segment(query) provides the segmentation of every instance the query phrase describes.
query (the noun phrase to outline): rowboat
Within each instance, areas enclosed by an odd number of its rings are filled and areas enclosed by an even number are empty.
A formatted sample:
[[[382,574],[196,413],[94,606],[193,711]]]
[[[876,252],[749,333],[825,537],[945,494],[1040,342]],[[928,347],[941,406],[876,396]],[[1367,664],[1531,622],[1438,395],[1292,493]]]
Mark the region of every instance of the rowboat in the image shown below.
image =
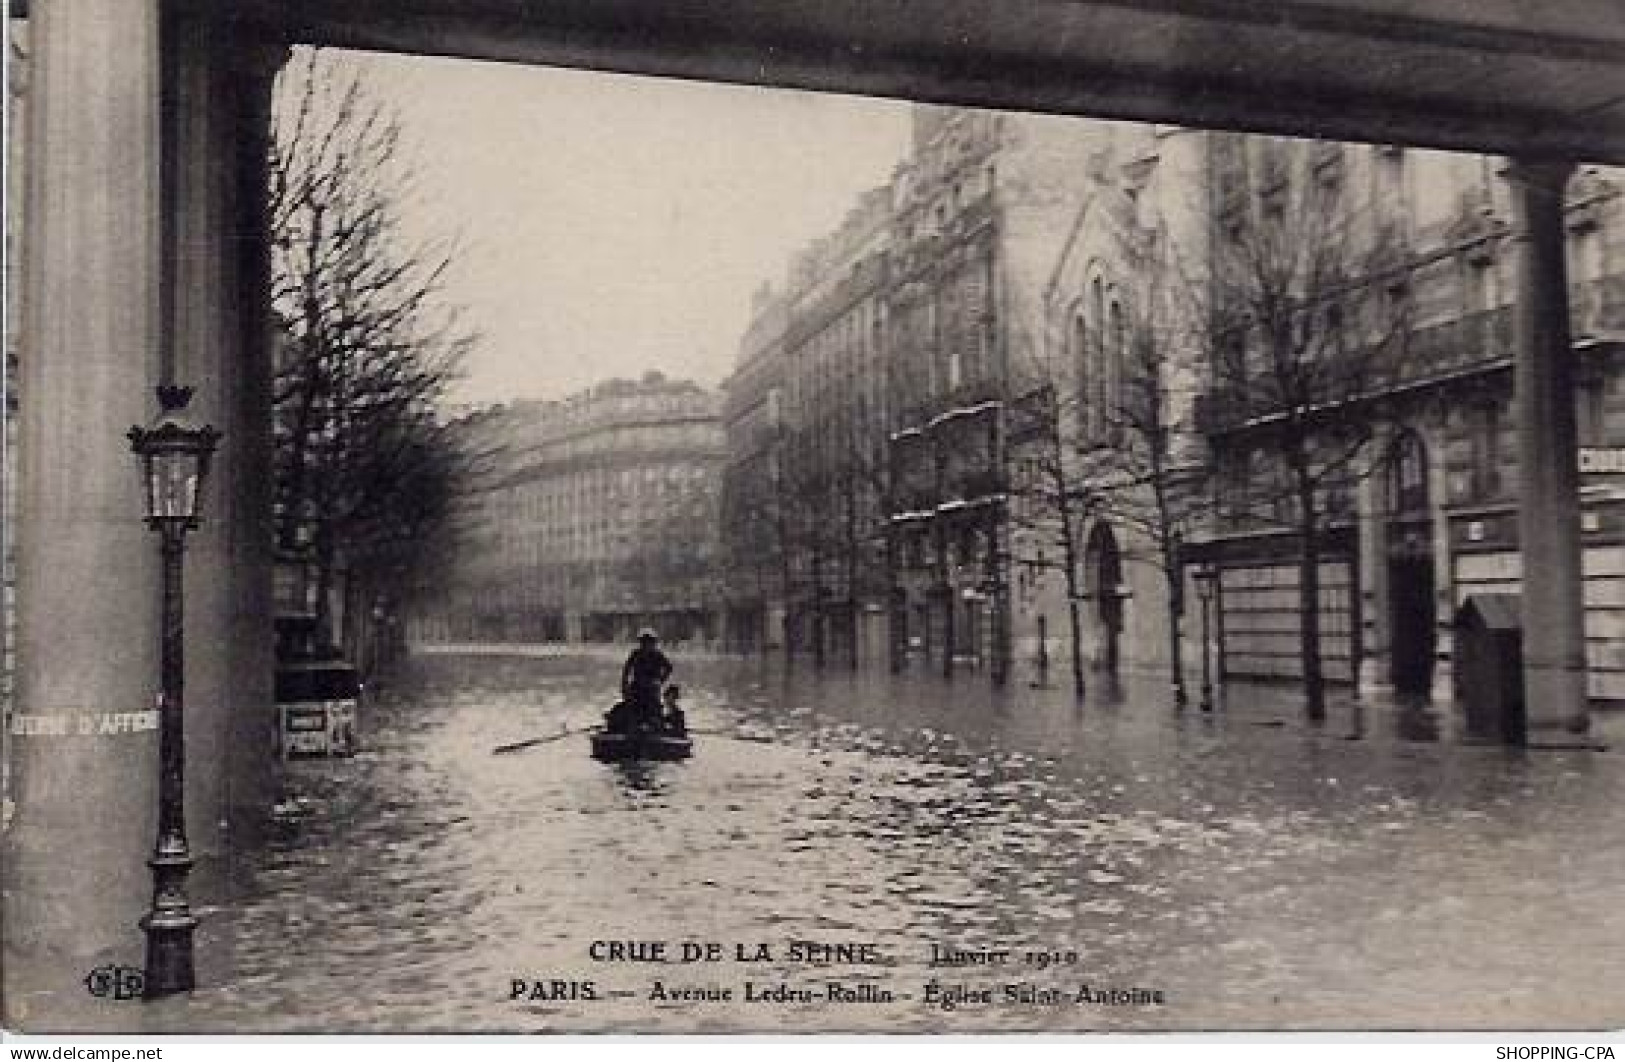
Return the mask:
[[[618,762],[640,760],[669,761],[689,758],[692,753],[692,741],[687,735],[658,731],[643,731],[621,732],[604,729],[591,732],[592,758],[604,762]]]

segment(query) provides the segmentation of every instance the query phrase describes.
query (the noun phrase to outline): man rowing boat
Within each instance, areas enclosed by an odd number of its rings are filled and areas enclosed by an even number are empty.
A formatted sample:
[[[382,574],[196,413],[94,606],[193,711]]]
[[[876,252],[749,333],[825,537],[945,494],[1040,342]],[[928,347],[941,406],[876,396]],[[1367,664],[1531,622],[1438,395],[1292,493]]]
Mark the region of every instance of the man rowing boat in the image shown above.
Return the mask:
[[[670,661],[660,649],[658,636],[653,630],[645,628],[638,635],[638,647],[631,652],[624,664],[621,679],[621,695],[630,712],[633,722],[642,729],[654,730],[659,728],[663,710],[662,699],[662,688],[673,671]]]

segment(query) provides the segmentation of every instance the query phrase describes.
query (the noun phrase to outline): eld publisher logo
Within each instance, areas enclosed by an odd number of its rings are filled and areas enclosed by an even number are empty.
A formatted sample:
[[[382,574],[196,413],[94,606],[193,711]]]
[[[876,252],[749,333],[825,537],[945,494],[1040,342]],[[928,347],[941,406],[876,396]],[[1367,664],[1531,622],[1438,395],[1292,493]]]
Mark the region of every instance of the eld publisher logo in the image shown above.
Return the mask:
[[[115,965],[105,965],[94,969],[85,976],[84,983],[90,995],[99,998],[110,998],[114,1000],[129,1000],[142,998],[144,990],[144,972],[138,968]]]

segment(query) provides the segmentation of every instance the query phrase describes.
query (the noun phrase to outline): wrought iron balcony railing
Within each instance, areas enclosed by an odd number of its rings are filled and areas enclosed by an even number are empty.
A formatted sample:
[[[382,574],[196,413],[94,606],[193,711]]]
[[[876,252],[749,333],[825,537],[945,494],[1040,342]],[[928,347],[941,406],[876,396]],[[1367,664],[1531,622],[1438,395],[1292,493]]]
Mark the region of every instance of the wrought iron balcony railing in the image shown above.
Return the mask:
[[[1412,330],[1390,356],[1374,360],[1362,377],[1363,389],[1351,389],[1335,396],[1328,390],[1325,401],[1354,400],[1446,380],[1455,376],[1503,367],[1514,354],[1514,318],[1512,306],[1502,306]],[[1286,402],[1261,377],[1258,386],[1219,385],[1196,399],[1194,416],[1198,431],[1217,435],[1284,411]],[[1616,275],[1570,285],[1572,330],[1575,343],[1625,339],[1625,275]]]

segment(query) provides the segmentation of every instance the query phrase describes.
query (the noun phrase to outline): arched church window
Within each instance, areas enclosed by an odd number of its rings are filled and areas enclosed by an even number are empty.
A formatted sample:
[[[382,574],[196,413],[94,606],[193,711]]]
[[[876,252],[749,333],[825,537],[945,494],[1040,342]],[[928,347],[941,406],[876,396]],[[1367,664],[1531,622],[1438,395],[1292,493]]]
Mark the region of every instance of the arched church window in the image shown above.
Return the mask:
[[[1069,353],[1074,366],[1078,394],[1082,400],[1087,398],[1090,375],[1088,348],[1087,324],[1081,311],[1073,313],[1068,344]]]
[[[1125,385],[1125,376],[1127,353],[1127,337],[1125,320],[1121,304],[1113,301],[1109,313],[1110,343],[1109,363],[1104,373],[1106,389],[1102,397],[1102,412],[1108,417],[1109,433],[1115,437],[1119,432],[1121,419],[1120,415]]]

